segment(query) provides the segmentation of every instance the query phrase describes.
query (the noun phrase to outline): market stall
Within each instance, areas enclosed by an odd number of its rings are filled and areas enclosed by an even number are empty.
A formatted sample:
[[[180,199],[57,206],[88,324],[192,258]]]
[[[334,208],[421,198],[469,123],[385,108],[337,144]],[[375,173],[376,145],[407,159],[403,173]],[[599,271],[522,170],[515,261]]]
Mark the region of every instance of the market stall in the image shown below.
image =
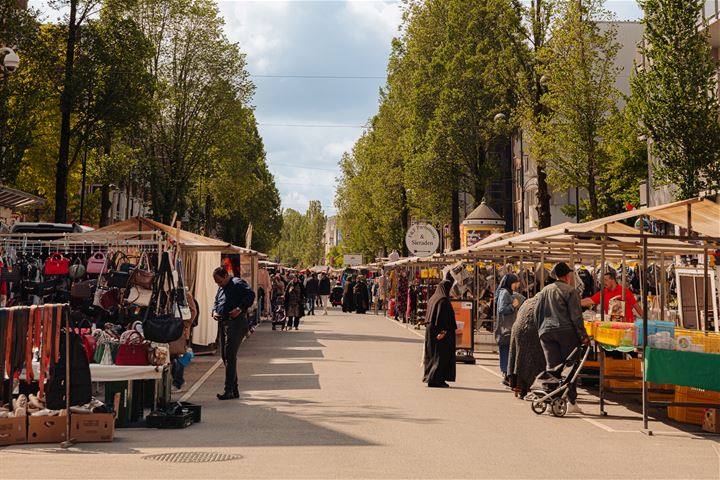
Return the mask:
[[[713,255],[720,239],[720,206],[707,199],[697,198],[665,205],[635,210],[581,224],[568,223],[529,233],[487,243],[471,250],[452,252],[451,256],[468,256],[474,259],[519,266],[528,261],[536,262],[541,285],[545,284],[547,263],[561,261],[588,267],[601,279],[611,261],[619,262],[622,270],[622,286],[626,282],[627,263],[634,261],[641,280],[638,293],[643,307],[643,318],[634,324],[609,323],[602,308],[597,322],[589,322],[588,329],[594,335],[600,351],[600,375],[601,409],[604,413],[603,392],[605,368],[602,364],[606,350],[637,350],[644,358],[641,378],[644,428],[648,425],[647,407],[661,405],[680,409],[689,405],[676,395],[675,401],[663,404],[649,401],[650,386],[671,383],[691,388],[701,384],[707,389],[713,385],[707,382],[699,383],[689,379],[681,381],[677,367],[672,374],[665,366],[670,362],[691,365],[690,359],[711,364],[717,360],[706,349],[718,328],[717,293],[714,284],[715,271],[710,270]],[[666,267],[681,267],[682,259],[689,265],[683,268],[693,270],[688,308],[672,311],[667,308],[669,286],[665,275]],[[662,333],[663,323],[673,319],[673,325],[698,327],[688,336],[675,334],[675,339],[682,339],[677,350],[657,351],[663,340],[672,335],[668,332]],[[652,284],[647,280],[652,272],[655,276],[657,285],[651,297]],[[620,222],[638,218],[635,228]],[[676,361],[689,353],[700,354],[687,356],[688,362]],[[631,368],[627,376],[617,379],[634,379]],[[687,391],[680,389],[681,397],[687,397]],[[679,289],[678,297],[683,298],[684,292]],[[689,402],[696,407],[708,406]],[[600,304],[604,304],[602,288]]]

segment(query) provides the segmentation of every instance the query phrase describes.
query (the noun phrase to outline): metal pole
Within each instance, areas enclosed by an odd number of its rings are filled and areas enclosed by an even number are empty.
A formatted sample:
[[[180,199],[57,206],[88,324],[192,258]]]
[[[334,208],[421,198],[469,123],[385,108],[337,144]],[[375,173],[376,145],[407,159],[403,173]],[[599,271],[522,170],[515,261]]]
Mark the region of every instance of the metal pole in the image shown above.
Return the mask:
[[[660,320],[663,321],[665,320],[665,283],[665,257],[664,253],[661,253],[660,260],[660,279],[659,283],[660,307]]]
[[[703,288],[703,307],[704,314],[703,329],[706,333],[708,330],[709,306],[709,291],[710,287],[709,276],[709,259],[708,254],[707,243],[704,250],[704,265]],[[717,318],[715,321],[717,322]]]
[[[645,362],[647,352],[648,336],[648,308],[647,295],[645,294],[642,299],[643,313],[643,348],[642,352],[643,362]],[[646,379],[646,368],[643,368],[643,407],[643,429],[648,432],[648,385]],[[642,240],[642,268],[644,273],[647,269],[647,259],[648,249],[647,238],[643,237]]]
[[[601,249],[601,253],[600,280],[600,309],[601,321],[605,321],[605,310],[604,306],[605,294],[605,290],[603,282],[605,273],[605,246],[607,238],[607,224],[604,227],[604,232],[602,238]]]
[[[87,148],[84,148],[84,154],[82,164],[82,170],[81,193],[80,206],[79,223],[82,225],[84,221],[84,213],[86,190],[86,177],[87,155]]]

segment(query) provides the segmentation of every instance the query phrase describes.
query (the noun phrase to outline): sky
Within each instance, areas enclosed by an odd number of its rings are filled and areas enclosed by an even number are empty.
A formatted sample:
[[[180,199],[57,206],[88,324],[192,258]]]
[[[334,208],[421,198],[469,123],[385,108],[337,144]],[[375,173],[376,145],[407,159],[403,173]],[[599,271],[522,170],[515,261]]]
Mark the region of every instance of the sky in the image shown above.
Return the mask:
[[[226,0],[218,2],[226,23],[226,33],[230,40],[236,41],[247,55],[248,67],[257,89],[254,101],[260,132],[264,140],[269,165],[281,194],[283,207],[304,212],[310,200],[320,200],[327,215],[334,214],[335,181],[339,173],[338,162],[343,152],[349,151],[362,132],[362,128],[377,111],[379,88],[383,85],[392,37],[397,35],[401,17],[401,3],[396,1],[362,0]],[[607,7],[616,12],[619,20],[639,18],[640,11],[634,0],[607,0]],[[364,78],[292,78],[317,76],[360,77]]]
[[[248,69],[256,86],[253,102],[267,153],[268,164],[280,192],[283,206],[304,212],[310,200],[320,200],[326,213],[332,216],[336,211],[334,205],[335,185],[339,172],[338,163],[344,151],[350,151],[368,121],[377,111],[379,89],[383,86],[392,37],[397,36],[401,18],[401,1],[388,0],[218,0],[219,9],[225,20],[227,37],[238,44],[247,57]],[[619,20],[636,19],[641,15],[635,0],[606,0],[606,6],[615,12]],[[47,11],[47,0],[31,0],[30,5]]]

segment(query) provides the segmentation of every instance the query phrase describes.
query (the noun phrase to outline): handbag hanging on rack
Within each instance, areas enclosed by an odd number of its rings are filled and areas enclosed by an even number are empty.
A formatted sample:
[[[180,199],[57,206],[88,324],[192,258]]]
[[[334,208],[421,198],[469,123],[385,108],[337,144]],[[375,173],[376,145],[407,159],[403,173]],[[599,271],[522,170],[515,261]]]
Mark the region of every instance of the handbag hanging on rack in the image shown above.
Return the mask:
[[[0,261],[2,263],[2,267],[0,267],[0,282],[7,283],[16,283],[20,281],[20,273],[18,269],[13,265],[7,257],[3,257]]]
[[[75,259],[72,265],[69,266],[68,274],[71,280],[76,281],[82,279],[86,274],[86,268],[79,257]]]
[[[155,274],[152,270],[147,254],[143,252],[137,265],[132,271],[130,275],[129,284],[135,286],[141,287],[147,290],[152,290],[155,278]]]
[[[45,275],[67,275],[69,272],[69,260],[65,257],[59,252],[55,252],[46,260],[45,265],[44,271]]]
[[[94,252],[88,260],[86,270],[88,274],[97,275],[101,275],[107,272],[107,257],[105,253],[101,252]]]
[[[183,333],[184,325],[182,318],[177,318],[173,312],[175,286],[173,280],[169,256],[168,252],[163,252],[156,280],[153,298],[156,307],[146,309],[146,317],[143,322],[143,332],[147,340],[159,343],[169,343],[174,341],[181,337]]]

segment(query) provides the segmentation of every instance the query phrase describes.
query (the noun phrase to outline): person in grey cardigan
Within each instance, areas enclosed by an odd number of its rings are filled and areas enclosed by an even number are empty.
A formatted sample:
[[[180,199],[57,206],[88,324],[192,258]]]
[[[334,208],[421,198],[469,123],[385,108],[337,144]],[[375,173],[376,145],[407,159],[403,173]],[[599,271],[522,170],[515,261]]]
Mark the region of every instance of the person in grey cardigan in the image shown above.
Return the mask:
[[[503,381],[505,384],[508,371],[508,361],[511,335],[511,331],[516,318],[517,310],[521,303],[519,295],[515,293],[518,289],[520,285],[520,281],[517,275],[511,273],[504,276],[501,281],[496,292],[496,296],[497,324],[494,332],[499,351],[500,367],[503,377]]]
[[[546,367],[549,371],[564,363],[573,350],[589,340],[584,327],[579,293],[574,285],[574,272],[567,264],[562,262],[555,265],[553,269],[557,282],[547,286],[538,294],[539,298],[535,310],[535,318],[540,339],[546,362]],[[577,395],[575,383],[569,387],[568,398],[569,402],[568,413],[584,413],[576,404]]]

